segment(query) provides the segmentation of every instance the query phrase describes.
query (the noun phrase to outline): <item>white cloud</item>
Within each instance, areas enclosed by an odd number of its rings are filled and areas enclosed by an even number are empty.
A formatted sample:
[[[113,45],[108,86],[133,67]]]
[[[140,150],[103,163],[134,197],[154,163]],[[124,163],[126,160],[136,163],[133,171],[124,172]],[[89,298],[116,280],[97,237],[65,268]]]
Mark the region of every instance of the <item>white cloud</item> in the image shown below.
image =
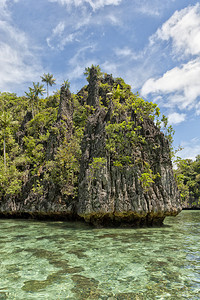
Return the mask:
[[[133,52],[130,48],[126,46],[126,47],[123,48],[119,48],[115,49],[115,52],[117,56],[127,58],[131,60],[136,60],[142,57],[142,54],[141,53],[137,53]]]
[[[158,77],[150,77],[142,86],[141,92],[144,97],[151,94],[153,97],[162,96],[163,100],[160,104],[166,107],[177,107],[180,109],[189,109],[193,108],[196,109],[196,115],[200,114],[199,100],[200,94],[200,86],[199,82],[200,74],[200,60],[199,56],[200,52],[200,4],[198,3],[194,6],[189,6],[181,10],[174,13],[150,39],[149,49],[159,49],[167,63],[167,59],[171,57],[176,61],[177,66],[168,70]],[[168,41],[166,48],[161,48],[161,41]],[[180,65],[180,59],[184,59],[185,59],[183,64]],[[172,49],[172,53],[168,52]]]
[[[145,1],[140,1],[140,3],[141,4],[137,5],[136,9],[138,12],[143,14],[146,15],[152,16],[156,16],[156,17],[160,15],[161,8],[162,4],[161,3],[157,3],[157,1],[152,1],[149,3],[148,3]]]
[[[105,6],[112,5],[119,5],[122,0],[48,0],[51,2],[57,2],[62,5],[67,5],[67,7],[75,6],[78,7],[86,5],[84,4],[89,4],[94,11],[101,8]]]
[[[114,14],[110,8],[105,14],[103,11],[98,11],[96,14],[95,11],[102,7],[110,5],[117,5],[122,1],[120,0],[70,0],[48,0],[51,2],[56,2],[61,5],[65,5],[70,9],[66,13],[65,19],[60,21],[54,28],[51,33],[46,39],[47,44],[51,49],[58,50],[63,50],[67,44],[75,42],[79,42],[85,45],[86,41],[89,42],[89,40],[93,39],[93,30],[95,31],[97,27],[99,28],[103,25],[107,24],[115,26],[121,25],[121,21],[117,14],[118,13]],[[74,6],[78,8],[74,10]],[[92,7],[92,12],[90,8],[90,7]],[[90,32],[88,35],[88,31]]]
[[[48,46],[53,49],[57,48],[61,48],[62,49],[63,47],[62,42],[63,38],[62,40],[62,35],[64,31],[65,27],[65,23],[64,22],[60,22],[55,26],[57,27],[53,28],[51,36],[46,39]]]
[[[187,115],[183,113],[179,113],[175,112],[168,115],[168,121],[170,125],[180,124],[181,122],[185,121],[186,116]]]
[[[102,70],[107,73],[111,74],[115,76],[117,75],[117,64],[113,62],[105,61],[102,65],[101,63]]]
[[[184,149],[177,153],[177,157],[178,156],[184,159],[190,159],[195,160],[196,156],[199,155],[200,151],[200,142],[199,138],[194,138],[187,142],[183,142],[182,141],[181,146]]]
[[[0,7],[1,9],[5,9],[7,0],[0,0]]]
[[[7,8],[7,0],[0,0],[0,14],[1,20],[6,19],[8,19],[10,16],[10,14]]]
[[[117,55],[122,56],[126,56],[124,57],[128,56],[132,56],[132,51],[129,47],[125,47],[123,48],[117,48],[115,51]]]
[[[83,10],[81,17],[79,13],[78,16],[74,16],[72,17],[76,19],[72,20],[74,21],[73,27],[74,25],[75,27],[74,26],[75,30],[79,30],[84,27],[85,27],[91,23],[91,15],[88,11],[87,13],[84,11]]]
[[[41,71],[41,67],[39,65],[39,59],[34,54],[34,49],[25,33],[19,30],[16,26],[12,24],[12,17],[6,5],[6,1],[1,1],[0,5],[4,10],[5,14],[3,14],[4,20],[0,20],[0,91],[12,91],[18,87],[22,88],[23,84],[26,82],[34,81],[38,78]],[[1,15],[3,12],[1,10]]]
[[[57,26],[53,29],[53,35],[57,35],[61,36],[61,35],[63,32],[65,28],[65,23],[63,22],[59,22]]]
[[[40,70],[37,65],[32,65],[27,62],[30,60],[33,62],[33,57],[29,54],[22,55],[18,50],[14,49],[9,45],[4,43],[0,43],[0,64],[1,68],[0,73],[0,81],[1,91],[4,90],[10,90],[10,86],[21,84],[27,81],[34,81],[36,77],[39,77],[39,72]]]
[[[93,10],[96,10],[105,6],[110,5],[119,5],[121,1],[122,0],[84,0],[90,4]]]
[[[111,23],[113,25],[121,25],[121,21],[120,18],[119,18],[113,14],[112,15],[111,13],[106,16],[106,17],[110,24]]]
[[[66,28],[65,22],[59,22],[56,26],[52,31],[52,33],[50,37],[46,38],[46,41],[48,45],[51,49],[56,49],[63,50],[67,43],[72,43],[70,42],[78,41],[77,38],[80,33],[78,32],[79,31],[70,33],[66,32],[65,28]]]
[[[160,40],[167,41],[172,40],[172,45],[174,54],[185,56],[192,55],[196,55],[200,54],[200,4],[198,3],[194,6],[189,6],[181,10],[174,13],[170,19],[168,19],[156,33],[156,34],[151,37],[151,43],[155,43],[156,40]]]
[[[176,67],[168,71],[161,77],[157,79],[153,78],[148,79],[143,86],[141,92],[145,96],[151,93],[158,94],[168,94],[169,105],[173,105],[177,104],[178,107],[182,109],[185,108],[190,108],[194,107],[197,99],[200,95],[200,86],[199,82],[200,74],[200,59],[196,59],[184,64],[180,67]]]
[[[95,48],[95,44],[93,45],[81,47],[76,53],[69,61],[70,70],[69,71],[69,76],[71,80],[80,78],[81,77],[82,77],[85,70],[85,67],[90,67],[92,64],[97,65],[98,65],[97,59],[88,58],[86,54],[90,53],[90,56],[92,56],[92,52],[93,52]]]
[[[26,49],[27,45],[27,38],[25,34],[19,30],[9,23],[9,21],[0,21],[0,32],[1,42],[4,41],[10,43],[12,42],[13,46],[18,45],[23,45]]]

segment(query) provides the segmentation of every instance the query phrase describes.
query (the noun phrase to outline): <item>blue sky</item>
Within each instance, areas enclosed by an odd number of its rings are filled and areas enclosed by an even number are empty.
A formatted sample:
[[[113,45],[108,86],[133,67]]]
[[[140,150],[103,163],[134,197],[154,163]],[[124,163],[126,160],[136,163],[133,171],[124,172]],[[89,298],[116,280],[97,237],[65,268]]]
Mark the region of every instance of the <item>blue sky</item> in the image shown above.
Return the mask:
[[[102,70],[116,77],[121,77],[132,86],[133,92],[138,91],[144,99],[153,101],[159,105],[161,112],[168,116],[169,122],[175,130],[174,143],[175,147],[181,146],[185,148],[177,154],[184,158],[194,158],[200,151],[200,1],[172,0],[35,0],[0,0],[0,91],[16,92],[20,97],[35,82],[40,81],[40,76],[44,73],[52,73],[56,79],[57,84],[51,91],[58,89],[63,81],[67,79],[71,82],[71,90],[76,93],[86,82],[83,74],[85,67],[99,64]]]

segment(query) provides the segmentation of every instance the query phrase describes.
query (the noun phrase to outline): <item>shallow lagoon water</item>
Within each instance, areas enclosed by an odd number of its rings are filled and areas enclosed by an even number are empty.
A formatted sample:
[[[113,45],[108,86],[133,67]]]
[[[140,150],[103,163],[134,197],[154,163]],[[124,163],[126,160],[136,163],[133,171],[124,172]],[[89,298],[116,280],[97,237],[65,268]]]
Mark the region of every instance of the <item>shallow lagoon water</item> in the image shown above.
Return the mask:
[[[169,217],[165,219],[165,226],[161,228],[125,229],[95,229],[81,223],[55,222],[44,222],[32,220],[0,220],[0,299],[104,299],[186,299],[200,299],[200,211],[183,211],[176,217]]]

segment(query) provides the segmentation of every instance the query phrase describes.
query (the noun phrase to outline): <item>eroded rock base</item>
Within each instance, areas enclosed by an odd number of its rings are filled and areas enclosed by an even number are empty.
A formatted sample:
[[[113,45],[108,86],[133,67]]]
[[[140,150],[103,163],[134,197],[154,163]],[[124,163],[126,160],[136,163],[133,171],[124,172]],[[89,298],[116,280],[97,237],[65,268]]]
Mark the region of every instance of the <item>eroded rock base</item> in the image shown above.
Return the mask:
[[[164,220],[167,215],[171,215],[175,216],[179,213],[175,213],[171,214],[167,213],[164,216],[163,213],[157,212],[159,213],[147,213],[146,215],[142,215],[132,212],[125,212],[123,213],[110,213],[100,214],[102,213],[95,214],[91,214],[83,216],[84,215],[80,216],[88,223],[95,226],[96,227],[131,227],[136,228],[143,227],[147,227],[162,226]]]
[[[136,213],[131,212],[117,213],[105,213],[103,214],[99,213],[87,215],[82,215],[72,214],[64,212],[54,212],[50,213],[40,212],[24,212],[14,211],[16,212],[10,211],[12,212],[0,212],[0,218],[11,219],[24,219],[46,221],[44,220],[51,221],[56,221],[77,222],[75,221],[83,222],[95,227],[100,228],[110,228],[114,227],[127,228],[154,227],[159,227],[163,225],[163,222],[166,216],[175,216],[179,213],[166,213],[164,216],[163,213],[148,213],[145,215],[140,215]]]

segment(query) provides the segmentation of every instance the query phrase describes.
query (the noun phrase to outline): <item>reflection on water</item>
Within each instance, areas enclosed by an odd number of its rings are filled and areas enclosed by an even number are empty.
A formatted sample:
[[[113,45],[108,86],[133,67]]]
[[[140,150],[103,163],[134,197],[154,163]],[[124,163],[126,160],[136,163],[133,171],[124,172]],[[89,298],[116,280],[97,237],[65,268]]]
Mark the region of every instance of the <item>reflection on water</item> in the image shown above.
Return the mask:
[[[176,217],[167,217],[163,228],[123,229],[95,229],[80,223],[50,222],[44,222],[24,220],[0,220],[0,299],[123,299],[200,299],[200,211],[185,211]]]

